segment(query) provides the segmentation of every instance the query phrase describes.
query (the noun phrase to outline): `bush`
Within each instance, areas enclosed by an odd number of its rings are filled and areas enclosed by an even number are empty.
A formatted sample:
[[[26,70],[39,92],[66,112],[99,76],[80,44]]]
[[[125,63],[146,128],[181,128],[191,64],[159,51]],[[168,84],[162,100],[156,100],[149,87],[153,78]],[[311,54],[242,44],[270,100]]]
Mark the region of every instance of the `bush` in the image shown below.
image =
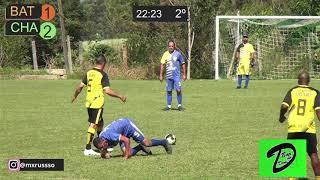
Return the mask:
[[[91,46],[88,51],[84,56],[85,59],[88,59],[93,62],[95,58],[99,55],[103,55],[107,58],[107,62],[110,63],[118,65],[120,62],[120,58],[119,56],[112,47],[109,46],[104,44],[98,44]]]

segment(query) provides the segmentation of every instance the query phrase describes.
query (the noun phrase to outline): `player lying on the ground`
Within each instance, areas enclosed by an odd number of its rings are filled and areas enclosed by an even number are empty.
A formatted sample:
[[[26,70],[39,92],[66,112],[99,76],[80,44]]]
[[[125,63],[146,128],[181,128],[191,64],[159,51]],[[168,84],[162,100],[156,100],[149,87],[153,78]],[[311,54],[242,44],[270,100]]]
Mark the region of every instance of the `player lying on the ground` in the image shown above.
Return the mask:
[[[119,143],[121,149],[123,153],[124,158],[127,159],[135,155],[140,151],[142,151],[149,155],[153,154],[150,149],[145,147],[158,146],[160,145],[163,146],[168,154],[172,154],[172,148],[166,139],[157,140],[153,139],[150,140],[144,137],[143,133],[139,130],[137,126],[133,123],[131,119],[127,118],[121,118],[113,122],[103,129],[100,135],[93,140],[94,146],[100,150],[102,158],[110,158],[110,155],[107,150],[108,148],[112,148]],[[136,147],[132,148],[130,146],[130,137],[139,144]]]

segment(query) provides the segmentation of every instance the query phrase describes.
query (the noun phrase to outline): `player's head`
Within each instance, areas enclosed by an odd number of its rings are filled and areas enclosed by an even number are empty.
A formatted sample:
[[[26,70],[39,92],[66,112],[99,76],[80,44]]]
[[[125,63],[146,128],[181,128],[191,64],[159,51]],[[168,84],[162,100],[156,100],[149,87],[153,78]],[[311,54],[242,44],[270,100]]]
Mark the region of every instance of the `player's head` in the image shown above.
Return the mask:
[[[310,76],[308,72],[307,71],[303,71],[299,73],[298,76],[298,84],[301,85],[308,85],[310,81]]]
[[[103,149],[107,149],[108,147],[108,142],[102,138],[96,137],[95,139],[94,137],[93,144],[96,148],[100,150]]]
[[[175,43],[173,40],[169,40],[168,43],[168,48],[169,52],[173,52],[175,49],[176,44]]]
[[[244,32],[242,37],[242,41],[244,44],[248,42],[248,34],[245,32]]]
[[[106,63],[106,59],[104,55],[98,55],[95,59],[95,64],[98,66],[102,67],[102,69],[103,69]]]

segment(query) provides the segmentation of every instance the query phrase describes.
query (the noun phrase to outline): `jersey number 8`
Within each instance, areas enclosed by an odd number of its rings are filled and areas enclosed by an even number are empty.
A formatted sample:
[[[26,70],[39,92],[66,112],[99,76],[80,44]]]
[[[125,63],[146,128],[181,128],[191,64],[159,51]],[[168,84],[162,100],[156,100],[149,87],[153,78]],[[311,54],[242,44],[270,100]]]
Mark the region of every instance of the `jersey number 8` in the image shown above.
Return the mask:
[[[299,115],[303,116],[305,113],[306,103],[306,99],[298,99],[297,116],[298,115]]]

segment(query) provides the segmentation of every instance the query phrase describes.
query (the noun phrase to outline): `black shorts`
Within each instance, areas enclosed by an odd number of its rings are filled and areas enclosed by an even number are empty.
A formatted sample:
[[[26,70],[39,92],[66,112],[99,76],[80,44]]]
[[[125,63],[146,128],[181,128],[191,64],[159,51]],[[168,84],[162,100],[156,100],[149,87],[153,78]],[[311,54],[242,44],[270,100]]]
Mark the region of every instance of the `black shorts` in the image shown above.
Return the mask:
[[[306,139],[307,147],[307,151],[309,156],[313,153],[317,153],[317,139],[316,134],[312,133],[298,132],[294,132],[292,133],[288,133],[288,135],[287,139]]]
[[[92,123],[97,124],[101,122],[103,122],[103,116],[102,118],[103,112],[103,108],[99,109],[87,108],[89,119],[88,117],[88,122]]]

